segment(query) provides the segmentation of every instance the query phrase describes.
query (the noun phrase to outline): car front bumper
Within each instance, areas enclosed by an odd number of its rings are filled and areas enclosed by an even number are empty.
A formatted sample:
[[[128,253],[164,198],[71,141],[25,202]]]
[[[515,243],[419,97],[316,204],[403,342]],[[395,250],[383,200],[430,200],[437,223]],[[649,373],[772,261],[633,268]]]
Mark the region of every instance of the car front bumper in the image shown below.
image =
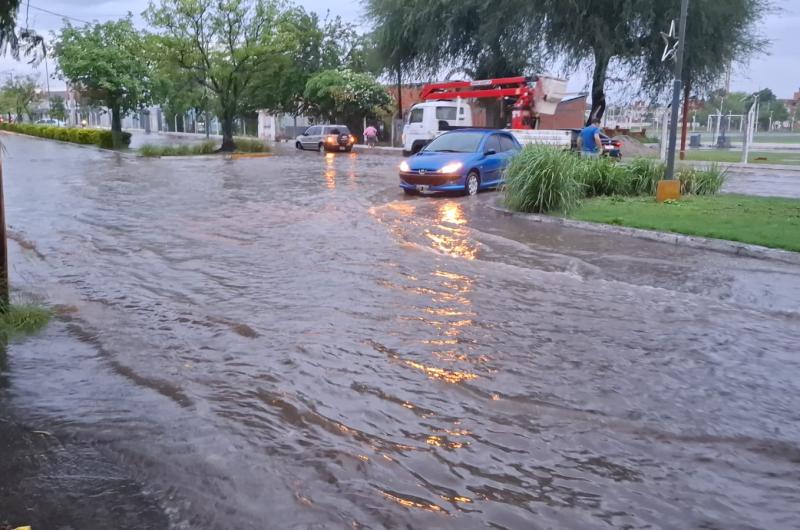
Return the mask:
[[[459,191],[464,189],[464,176],[456,174],[447,174],[433,173],[421,174],[418,172],[400,172],[400,187],[409,190],[413,190],[423,192],[440,192]]]

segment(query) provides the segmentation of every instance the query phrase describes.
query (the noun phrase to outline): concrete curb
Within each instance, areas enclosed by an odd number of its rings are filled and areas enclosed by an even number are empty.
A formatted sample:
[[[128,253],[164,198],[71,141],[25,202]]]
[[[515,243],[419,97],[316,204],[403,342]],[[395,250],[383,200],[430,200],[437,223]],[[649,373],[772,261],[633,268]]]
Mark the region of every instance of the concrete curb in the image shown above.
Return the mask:
[[[362,152],[366,152],[378,154],[390,155],[394,155],[402,157],[402,148],[381,146],[377,146],[373,148],[367,146],[362,144],[357,144],[352,147],[356,151]]]
[[[498,204],[489,204],[490,208],[505,215],[522,218],[534,222],[560,225],[565,227],[615,235],[620,235],[668,244],[730,254],[750,258],[775,260],[795,265],[800,265],[800,253],[725,240],[635,228],[568,219],[549,215],[520,213],[509,210]]]

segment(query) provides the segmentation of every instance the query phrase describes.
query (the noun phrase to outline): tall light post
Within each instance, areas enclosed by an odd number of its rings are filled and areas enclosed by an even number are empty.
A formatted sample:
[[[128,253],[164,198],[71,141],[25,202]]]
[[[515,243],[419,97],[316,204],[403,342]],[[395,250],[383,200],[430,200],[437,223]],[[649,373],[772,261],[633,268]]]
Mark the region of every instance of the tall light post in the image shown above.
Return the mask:
[[[675,56],[675,62],[671,111],[671,123],[669,135],[669,143],[667,157],[667,168],[665,176],[666,181],[674,181],[674,172],[679,112],[682,83],[682,73],[684,53],[686,29],[688,6],[689,0],[681,0],[680,27],[677,37],[677,53],[670,54],[665,50],[665,56]],[[663,184],[664,190],[659,196],[667,194],[667,198],[676,198],[680,191],[678,185],[677,192],[674,183]],[[674,39],[674,22],[669,35]],[[659,188],[663,187],[660,182]]]

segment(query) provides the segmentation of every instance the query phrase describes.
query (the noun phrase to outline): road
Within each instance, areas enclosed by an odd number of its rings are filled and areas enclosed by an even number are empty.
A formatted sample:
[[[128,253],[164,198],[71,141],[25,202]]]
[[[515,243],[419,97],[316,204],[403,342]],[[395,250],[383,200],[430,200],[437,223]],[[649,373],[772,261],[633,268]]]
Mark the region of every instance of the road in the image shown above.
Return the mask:
[[[371,154],[327,155],[279,150],[275,157],[243,160],[147,160],[23,137],[4,136],[7,216],[17,242],[11,245],[12,281],[20,296],[40,298],[58,306],[59,316],[42,334],[9,344],[0,397],[0,413],[79,451],[54,474],[23,458],[7,482],[19,485],[18,497],[40,484],[27,512],[0,495],[0,511],[34,524],[61,518],[89,528],[263,529],[316,528],[796,528],[800,491],[800,270],[795,266],[527,222],[491,210],[496,192],[475,197],[405,198],[396,186],[396,158]],[[47,504],[49,486],[61,493]]]

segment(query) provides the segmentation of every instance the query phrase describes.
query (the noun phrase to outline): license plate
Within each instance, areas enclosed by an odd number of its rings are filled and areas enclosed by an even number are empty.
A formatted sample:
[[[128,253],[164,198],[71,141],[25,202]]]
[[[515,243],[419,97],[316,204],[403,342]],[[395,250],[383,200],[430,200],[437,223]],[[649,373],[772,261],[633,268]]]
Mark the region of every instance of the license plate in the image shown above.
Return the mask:
[[[424,192],[428,191],[429,187],[428,185],[417,185],[416,187],[417,191]]]
[[[340,146],[339,149],[341,151],[345,151],[346,148],[342,146]]]

